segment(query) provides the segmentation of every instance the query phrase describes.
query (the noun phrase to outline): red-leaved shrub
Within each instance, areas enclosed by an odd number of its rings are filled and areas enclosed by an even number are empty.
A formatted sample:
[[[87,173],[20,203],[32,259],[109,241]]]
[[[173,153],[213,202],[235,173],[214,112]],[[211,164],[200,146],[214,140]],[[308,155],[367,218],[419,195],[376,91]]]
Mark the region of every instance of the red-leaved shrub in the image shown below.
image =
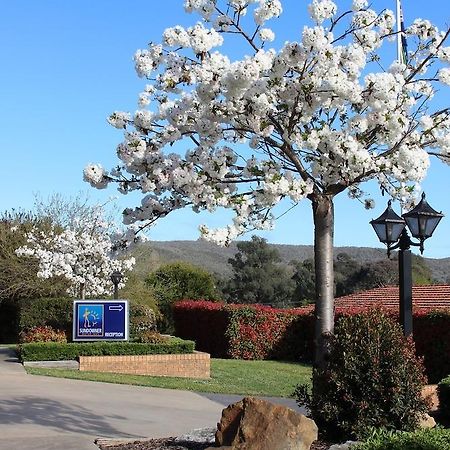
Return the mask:
[[[21,332],[19,338],[21,343],[42,342],[58,342],[63,343],[67,342],[67,337],[65,332],[61,330],[57,330],[49,326],[37,326],[25,331]]]
[[[215,302],[200,300],[183,300],[173,304],[173,317],[176,331],[175,335],[180,337],[189,336],[187,339],[195,341],[197,350],[206,352],[217,358],[224,358],[228,356],[228,342],[226,336],[226,332],[228,325],[228,311],[224,303]]]
[[[185,300],[174,304],[174,312],[176,336],[196,341],[196,348],[219,358],[228,357],[244,359],[271,359],[301,361],[313,361],[314,313],[312,308],[277,309],[265,306],[228,304],[205,301],[193,301]],[[450,311],[441,311],[419,310],[414,312],[414,338],[417,356],[423,357],[426,373],[431,383],[435,383],[450,373]],[[366,311],[362,306],[352,308],[336,308],[335,315],[337,324],[342,316],[348,317]],[[386,314],[396,319],[399,313],[392,310],[383,310]],[[374,307],[382,309],[377,303]]]

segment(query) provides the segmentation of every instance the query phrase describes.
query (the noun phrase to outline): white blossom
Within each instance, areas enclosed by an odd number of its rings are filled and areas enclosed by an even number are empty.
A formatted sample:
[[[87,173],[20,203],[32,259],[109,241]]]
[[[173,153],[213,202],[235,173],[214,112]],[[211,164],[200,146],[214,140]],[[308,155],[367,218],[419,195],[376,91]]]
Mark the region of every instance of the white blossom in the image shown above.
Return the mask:
[[[321,24],[324,20],[332,18],[337,12],[337,7],[335,3],[330,0],[314,0],[309,6],[309,11],[311,16],[313,20],[319,24]]]
[[[275,35],[274,33],[271,29],[267,28],[262,28],[259,32],[259,36],[262,41],[268,41],[270,42],[274,40],[275,39]]]
[[[272,228],[275,222],[274,208],[280,204],[289,208],[304,199],[345,191],[367,207],[373,206],[373,200],[365,198],[360,184],[370,179],[376,180],[383,191],[405,203],[418,192],[430,164],[429,154],[438,155],[445,163],[450,163],[450,123],[445,106],[436,110],[431,100],[443,84],[450,84],[450,51],[443,41],[446,35],[427,20],[417,19],[406,31],[409,50],[408,64],[386,61],[385,45],[392,49],[391,37],[395,24],[395,13],[386,9],[379,13],[369,7],[368,0],[353,0],[350,11],[339,11],[332,0],[313,0],[309,8],[313,26],[297,27],[292,40],[268,50],[263,47],[276,36],[264,23],[281,15],[283,9],[281,0],[184,0],[185,11],[200,15],[201,21],[185,27],[175,26],[164,30],[161,44],[152,43],[145,49],[136,51],[134,59],[137,76],[149,79],[137,98],[139,106],[134,115],[115,111],[107,121],[124,132],[124,138],[116,150],[121,164],[108,172],[94,163],[86,167],[84,177],[93,186],[100,188],[115,182],[120,193],[139,191],[144,194],[139,204],[124,210],[124,223],[142,228],[180,208],[189,207],[195,212],[228,209],[233,213],[232,221],[216,231],[202,225],[201,235],[224,245],[249,230]],[[234,40],[241,37],[244,57],[231,59],[217,49],[231,33]],[[335,17],[340,17],[339,26],[329,25]],[[241,20],[248,10],[250,17]]]
[[[107,173],[101,165],[97,164],[90,164],[85,167],[83,174],[85,181],[89,182],[92,186],[101,189],[105,188],[108,184],[108,180]]]
[[[442,68],[441,70],[440,68],[438,75],[439,79],[442,83],[450,86],[450,68]]]
[[[62,276],[70,282],[68,293],[74,297],[79,295],[82,285],[87,296],[111,295],[112,291],[112,284],[110,278],[111,272],[118,271],[124,273],[131,270],[135,262],[134,257],[118,259],[115,255],[113,243],[108,234],[107,228],[99,215],[94,221],[83,219],[74,222],[73,226],[62,230],[53,227],[44,234],[35,229],[27,235],[27,244],[15,250],[17,255],[36,258],[39,263],[38,277],[47,279],[57,276]],[[123,287],[126,277],[119,286]]]

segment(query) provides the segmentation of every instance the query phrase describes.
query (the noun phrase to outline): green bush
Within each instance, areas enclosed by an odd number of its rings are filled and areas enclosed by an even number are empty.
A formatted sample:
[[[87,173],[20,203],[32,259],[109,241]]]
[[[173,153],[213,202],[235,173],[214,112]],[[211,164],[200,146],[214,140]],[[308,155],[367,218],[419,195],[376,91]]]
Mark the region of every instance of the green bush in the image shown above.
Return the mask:
[[[141,336],[149,332],[156,332],[156,316],[153,310],[149,306],[142,304],[130,302],[129,315],[129,323],[130,339],[133,340],[140,341]]]
[[[438,385],[438,391],[440,410],[441,414],[446,417],[450,417],[450,374],[449,376],[440,381]]]
[[[20,332],[19,338],[21,343],[42,342],[60,342],[64,343],[68,341],[65,332],[61,330],[56,330],[49,326],[37,326],[39,327],[34,327],[26,331]]]
[[[172,306],[175,301],[184,299],[197,300],[199,299],[212,300],[217,298],[217,294],[213,275],[201,268],[191,264],[183,262],[177,262],[164,265],[149,275],[146,281],[147,285],[152,288],[160,311],[162,316],[158,324],[159,329],[163,332],[171,334],[174,332],[174,325],[172,311]]]
[[[192,353],[195,345],[193,341],[188,341],[177,338],[171,338],[168,342],[160,343],[139,343],[117,342],[68,343],[56,343],[52,342],[19,344],[18,350],[21,361],[41,361],[72,360],[76,359],[80,356],[105,356],[128,355],[165,354],[177,354]]]
[[[70,337],[72,332],[73,300],[68,298],[38,298],[34,299],[23,300],[20,304],[19,321],[19,331],[25,331],[40,326],[49,326],[55,329],[64,330]]]
[[[335,334],[332,338],[329,358],[326,369],[316,369],[313,374],[313,391],[311,396],[306,390],[305,386],[298,386],[296,392],[299,403],[306,402],[319,428],[333,436],[363,438],[370,428],[411,431],[416,428],[421,415],[427,412],[427,405],[421,396],[421,389],[426,382],[421,361],[416,359],[413,341],[405,338],[399,325],[382,311],[373,310],[368,312],[350,316],[343,316],[336,326]]]
[[[386,433],[380,433],[370,438],[365,442],[352,447],[352,450],[446,450],[450,449],[450,429],[434,428],[436,429],[427,429],[414,432]]]
[[[145,343],[164,343],[169,341],[171,337],[161,335],[161,334],[155,331],[148,331],[141,333],[139,337],[137,338],[136,342]]]

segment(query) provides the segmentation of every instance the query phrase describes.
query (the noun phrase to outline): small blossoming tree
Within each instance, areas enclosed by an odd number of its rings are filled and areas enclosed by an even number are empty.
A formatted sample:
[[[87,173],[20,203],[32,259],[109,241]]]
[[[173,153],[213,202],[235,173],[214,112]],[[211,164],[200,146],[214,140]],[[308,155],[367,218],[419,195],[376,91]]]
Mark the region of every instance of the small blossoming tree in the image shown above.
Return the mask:
[[[145,194],[139,206],[124,210],[124,223],[137,223],[143,227],[179,208],[190,207],[195,211],[229,208],[236,213],[232,223],[222,229],[212,230],[203,225],[200,230],[203,238],[225,245],[246,231],[272,228],[274,220],[273,208],[282,201],[299,202],[307,198],[312,205],[315,228],[316,316],[316,363],[320,364],[326,343],[325,336],[333,331],[333,201],[335,196],[345,191],[371,208],[373,201],[365,197],[360,185],[371,178],[377,180],[382,191],[404,202],[413,201],[428,170],[431,154],[449,163],[450,149],[450,109],[433,109],[432,99],[441,84],[450,84],[450,47],[444,47],[449,31],[442,32],[426,20],[418,19],[404,32],[411,48],[404,63],[394,62],[383,69],[379,52],[384,43],[395,38],[393,11],[376,12],[368,7],[368,0],[353,0],[352,11],[339,12],[336,4],[329,0],[313,0],[309,9],[313,24],[276,49],[266,49],[276,35],[264,24],[282,13],[281,0],[185,0],[185,10],[201,15],[202,21],[188,28],[177,26],[165,30],[161,44],[152,43],[145,49],[137,51],[134,57],[137,74],[149,81],[139,98],[139,109],[133,114],[115,111],[109,118],[110,125],[124,130],[124,140],[116,150],[122,163],[109,173],[98,164],[87,165],[83,174],[93,187],[103,188],[113,181],[123,193],[138,190]],[[217,50],[228,34],[238,35],[248,47],[248,56],[234,62]],[[176,142],[183,142],[186,150],[184,155],[169,151]]]
[[[113,242],[109,236],[107,224],[103,223],[98,216],[93,222],[90,217],[71,222],[73,226],[62,230],[58,227],[54,226],[44,233],[37,230],[30,231],[27,236],[27,244],[17,249],[16,253],[20,256],[27,256],[37,258],[39,262],[38,277],[46,279],[56,276],[62,276],[68,280],[70,284],[68,292],[73,297],[79,296],[84,299],[85,295],[92,296],[108,295],[112,293],[112,283],[110,277],[114,271],[124,272],[131,270],[134,264],[134,258],[117,259],[114,253]]]

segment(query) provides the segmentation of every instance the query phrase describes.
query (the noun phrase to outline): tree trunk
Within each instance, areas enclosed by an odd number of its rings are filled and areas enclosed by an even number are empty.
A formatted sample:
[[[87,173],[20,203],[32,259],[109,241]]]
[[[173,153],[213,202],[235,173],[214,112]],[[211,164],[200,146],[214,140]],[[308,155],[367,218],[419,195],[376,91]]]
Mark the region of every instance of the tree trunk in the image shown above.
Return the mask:
[[[313,215],[315,228],[314,233],[315,286],[316,290],[315,319],[315,331],[314,344],[315,348],[314,365],[317,368],[324,368],[326,364],[327,356],[329,349],[329,338],[334,329],[334,280],[333,257],[334,213],[333,197],[324,195],[315,195],[312,199]]]
[[[85,285],[86,284],[82,283],[80,285],[80,295],[79,293],[80,299],[85,300]]]

